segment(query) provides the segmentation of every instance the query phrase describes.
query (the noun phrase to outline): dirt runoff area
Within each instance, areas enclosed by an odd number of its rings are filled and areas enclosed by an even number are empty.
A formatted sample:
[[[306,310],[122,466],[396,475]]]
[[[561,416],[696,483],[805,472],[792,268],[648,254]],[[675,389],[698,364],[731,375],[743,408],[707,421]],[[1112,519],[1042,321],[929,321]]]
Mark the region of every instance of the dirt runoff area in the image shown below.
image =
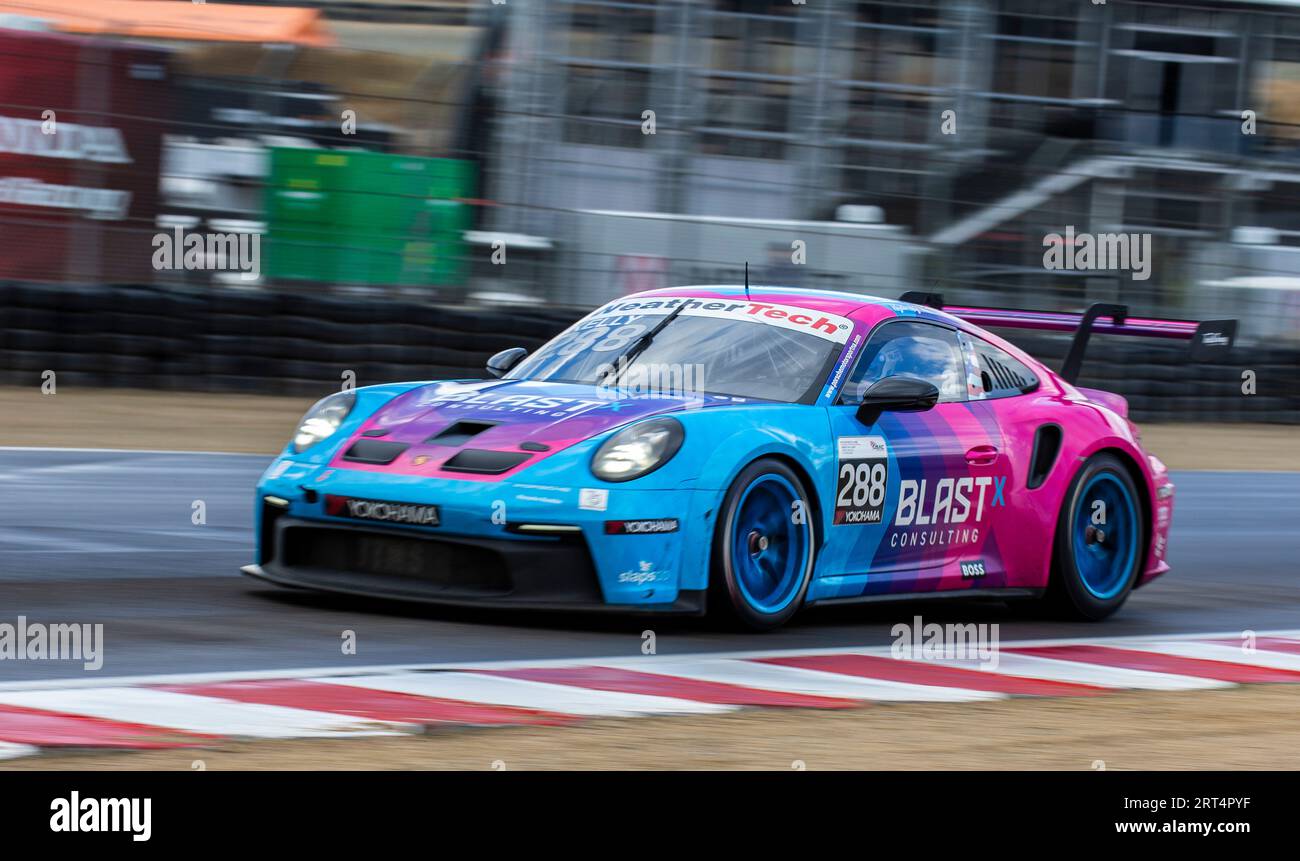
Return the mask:
[[[431,729],[426,734],[372,739],[233,742],[211,748],[140,752],[86,752],[39,755],[1,763],[4,769],[297,770],[794,770],[1187,770],[1300,769],[1300,686],[1270,685],[1185,693],[1129,692],[1084,698],[1058,699],[1021,698],[978,703],[878,704],[842,711],[777,710],[747,711],[718,716],[599,720],[571,727],[534,728]]]
[[[272,455],[279,451],[314,398],[125,390],[82,390],[62,388],[48,396],[35,386],[28,388],[0,387],[0,414],[6,418],[0,428],[0,446],[40,446],[242,452]],[[1245,424],[1161,424],[1142,427],[1143,442],[1172,469],[1198,469],[1263,471],[1300,471],[1300,428],[1283,425]]]

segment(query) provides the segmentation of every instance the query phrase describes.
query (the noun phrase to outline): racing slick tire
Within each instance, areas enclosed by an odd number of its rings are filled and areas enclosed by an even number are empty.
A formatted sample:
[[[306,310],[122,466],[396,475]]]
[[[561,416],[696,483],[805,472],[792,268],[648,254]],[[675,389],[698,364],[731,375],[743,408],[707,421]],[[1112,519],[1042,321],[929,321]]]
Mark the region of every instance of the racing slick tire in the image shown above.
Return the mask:
[[[1147,536],[1143,510],[1134,481],[1122,462],[1112,454],[1100,453],[1089,458],[1078,471],[1064,497],[1055,533],[1053,568],[1046,597],[1048,604],[1059,614],[1069,618],[1095,621],[1103,619],[1117,611],[1129,595],[1141,569],[1145,555]]]
[[[732,483],[719,510],[711,556],[710,587],[711,605],[720,607],[729,620],[751,630],[771,630],[787,622],[802,605],[812,575],[815,550],[814,510],[805,483],[795,472],[779,460],[764,457],[746,466]]]

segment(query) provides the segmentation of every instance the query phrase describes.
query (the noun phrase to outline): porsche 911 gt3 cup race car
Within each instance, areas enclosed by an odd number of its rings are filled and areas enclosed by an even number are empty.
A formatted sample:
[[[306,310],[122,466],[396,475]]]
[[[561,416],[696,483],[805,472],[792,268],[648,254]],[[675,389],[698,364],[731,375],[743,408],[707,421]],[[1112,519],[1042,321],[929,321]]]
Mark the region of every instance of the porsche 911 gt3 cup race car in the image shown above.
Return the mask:
[[[521,347],[505,350],[487,362],[492,378],[376,385],[330,395],[313,406],[257,486],[257,560],[244,573],[285,586],[448,604],[698,613],[717,608],[752,628],[774,628],[807,604],[943,596],[1041,600],[1078,617],[1098,619],[1115,612],[1133,589],[1164,573],[1174,489],[1159,459],[1143,451],[1123,397],[1073,385],[1091,332],[1189,339],[1197,352],[1226,349],[1235,335],[1235,321],[1192,322],[1130,318],[1123,306],[1094,305],[1085,315],[943,306],[935,295],[909,293],[898,301],[834,292],[768,287],[700,286],[650,291],[607,302],[529,356]],[[1076,332],[1059,375],[980,325]]]

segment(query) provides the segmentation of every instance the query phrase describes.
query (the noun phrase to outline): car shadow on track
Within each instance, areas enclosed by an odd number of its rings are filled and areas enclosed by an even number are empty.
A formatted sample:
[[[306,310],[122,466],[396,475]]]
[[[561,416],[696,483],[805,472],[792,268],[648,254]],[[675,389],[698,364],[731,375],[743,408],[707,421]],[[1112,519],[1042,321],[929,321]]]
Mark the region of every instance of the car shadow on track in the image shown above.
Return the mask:
[[[677,615],[484,608],[450,606],[302,590],[252,588],[249,594],[280,604],[304,609],[355,613],[360,612],[396,618],[529,629],[624,634],[652,629],[657,633],[732,634],[756,635],[714,614],[702,617]],[[886,626],[886,630],[898,624],[914,624],[918,615],[925,623],[954,624],[1004,624],[1041,622],[1059,626],[1061,622],[1044,613],[1037,613],[1027,608],[989,600],[928,600],[836,605],[807,608],[780,630],[807,633]],[[1082,623],[1081,629],[1093,627]]]

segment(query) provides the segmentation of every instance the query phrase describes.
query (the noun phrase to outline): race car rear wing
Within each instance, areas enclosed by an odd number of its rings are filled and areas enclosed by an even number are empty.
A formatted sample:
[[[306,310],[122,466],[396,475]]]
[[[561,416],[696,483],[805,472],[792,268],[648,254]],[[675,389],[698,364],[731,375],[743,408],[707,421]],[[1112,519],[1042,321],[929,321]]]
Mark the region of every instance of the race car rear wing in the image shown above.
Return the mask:
[[[945,306],[940,294],[909,290],[900,297],[901,301],[932,307],[981,326],[1053,331],[1074,331],[1074,337],[1059,374],[1067,382],[1076,383],[1092,332],[1190,341],[1189,361],[1208,361],[1223,355],[1235,341],[1237,321],[1229,319],[1196,321],[1130,317],[1127,305],[1095,303],[1083,313],[1036,311],[963,306]]]

